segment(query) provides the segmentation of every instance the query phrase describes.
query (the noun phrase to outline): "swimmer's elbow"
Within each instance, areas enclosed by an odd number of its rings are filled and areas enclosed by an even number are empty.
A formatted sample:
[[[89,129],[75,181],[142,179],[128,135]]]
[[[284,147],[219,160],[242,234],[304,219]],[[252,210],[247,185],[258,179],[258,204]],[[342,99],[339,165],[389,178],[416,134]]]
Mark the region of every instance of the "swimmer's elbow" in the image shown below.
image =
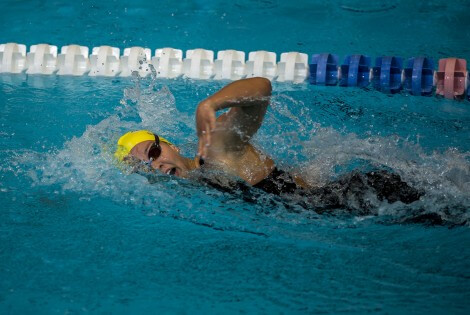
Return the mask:
[[[256,77],[251,80],[254,80],[257,87],[257,89],[261,95],[261,96],[266,97],[267,97],[271,96],[272,90],[271,80],[261,77]]]

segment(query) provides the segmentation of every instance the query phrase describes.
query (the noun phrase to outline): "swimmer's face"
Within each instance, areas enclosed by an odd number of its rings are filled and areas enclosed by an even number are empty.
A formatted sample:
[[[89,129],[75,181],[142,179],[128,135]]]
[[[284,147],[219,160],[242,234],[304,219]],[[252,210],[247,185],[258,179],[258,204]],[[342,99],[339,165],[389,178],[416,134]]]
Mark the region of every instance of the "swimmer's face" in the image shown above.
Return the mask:
[[[189,170],[185,163],[185,159],[179,154],[179,151],[176,147],[160,141],[161,153],[159,157],[152,161],[151,165],[153,169],[157,170],[165,174],[178,176],[179,177],[185,177],[185,176]],[[130,154],[140,160],[145,162],[149,161],[148,153],[150,148],[156,141],[144,141],[134,146],[130,153]]]

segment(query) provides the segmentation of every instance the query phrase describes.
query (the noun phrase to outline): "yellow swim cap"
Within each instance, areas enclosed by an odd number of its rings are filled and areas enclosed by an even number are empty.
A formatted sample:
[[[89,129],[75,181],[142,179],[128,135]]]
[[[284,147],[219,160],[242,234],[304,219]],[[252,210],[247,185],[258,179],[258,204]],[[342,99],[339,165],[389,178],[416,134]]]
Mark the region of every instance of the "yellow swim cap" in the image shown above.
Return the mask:
[[[114,155],[120,162],[130,153],[134,146],[142,142],[147,141],[156,141],[156,135],[148,130],[139,130],[135,131],[128,132],[119,138],[117,145],[117,149]],[[164,142],[171,145],[172,143],[162,137],[158,136],[160,142]]]

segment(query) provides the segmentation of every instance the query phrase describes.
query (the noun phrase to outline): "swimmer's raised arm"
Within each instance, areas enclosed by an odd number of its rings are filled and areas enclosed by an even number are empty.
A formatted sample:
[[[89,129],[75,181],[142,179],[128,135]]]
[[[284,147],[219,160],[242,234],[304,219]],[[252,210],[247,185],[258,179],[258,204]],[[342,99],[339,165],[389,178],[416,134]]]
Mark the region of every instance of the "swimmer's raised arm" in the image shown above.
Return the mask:
[[[251,78],[236,81],[226,86],[208,98],[199,103],[196,112],[196,124],[199,140],[198,155],[205,157],[209,146],[212,146],[219,150],[233,151],[240,150],[250,139],[260,127],[269,104],[269,98],[272,90],[270,80],[263,78]],[[231,109],[216,119],[215,112],[227,108]]]

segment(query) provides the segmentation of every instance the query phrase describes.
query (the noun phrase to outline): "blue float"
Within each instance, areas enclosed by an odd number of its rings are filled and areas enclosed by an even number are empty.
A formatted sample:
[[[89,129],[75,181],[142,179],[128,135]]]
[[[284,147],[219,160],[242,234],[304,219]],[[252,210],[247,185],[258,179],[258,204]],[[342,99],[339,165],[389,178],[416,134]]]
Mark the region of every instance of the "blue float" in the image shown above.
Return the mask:
[[[338,61],[338,55],[326,54],[318,54],[312,55],[311,63],[309,64],[310,76],[309,80],[311,84],[322,85],[336,85],[338,81],[338,67],[337,69]]]
[[[385,56],[376,58],[376,63],[374,68],[373,66],[373,76],[372,80],[373,84],[376,89],[386,93],[398,93],[401,89],[402,71],[403,59],[399,57]]]
[[[341,78],[339,82],[339,86],[351,86],[364,87],[368,85],[370,81],[370,65],[371,61],[370,57],[362,55],[347,55],[343,63],[340,68]]]
[[[413,95],[424,95],[428,96],[432,94],[433,90],[434,63],[431,59],[423,57],[417,57],[408,59],[407,64],[404,70],[404,89],[408,92]]]

